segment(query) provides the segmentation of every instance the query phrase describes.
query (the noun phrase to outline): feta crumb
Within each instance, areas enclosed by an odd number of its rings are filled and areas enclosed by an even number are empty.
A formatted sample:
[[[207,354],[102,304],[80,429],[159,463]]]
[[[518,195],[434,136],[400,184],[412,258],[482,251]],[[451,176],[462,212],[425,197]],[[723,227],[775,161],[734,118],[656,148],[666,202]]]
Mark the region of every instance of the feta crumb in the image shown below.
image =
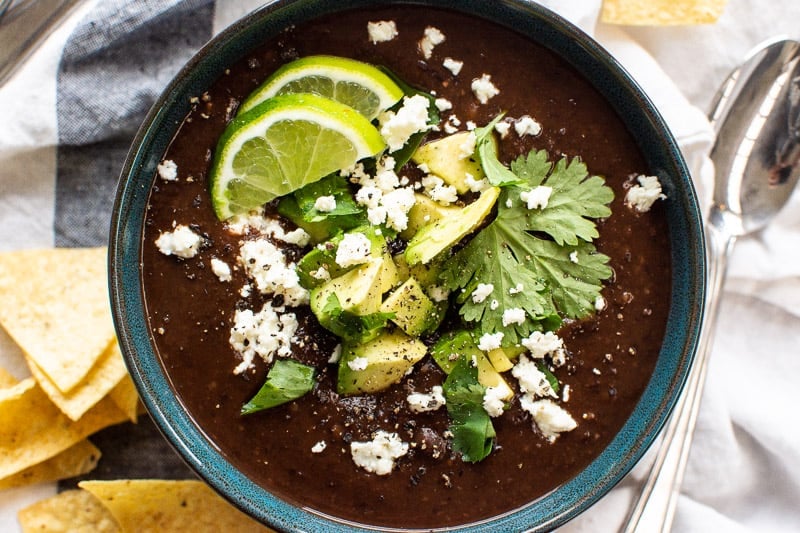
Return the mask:
[[[332,351],[330,356],[327,362],[333,364],[338,363],[339,359],[340,361],[342,350],[342,346],[341,344],[337,344]]]
[[[465,139],[463,143],[459,145],[458,159],[466,159],[470,157],[474,154],[476,146],[477,138],[476,134],[472,131],[467,134]]]
[[[513,287],[509,288],[508,292],[511,295],[519,294],[523,292],[524,290],[524,285],[521,283],[516,283],[518,284]]]
[[[275,355],[282,357],[288,357],[291,353],[291,343],[297,330],[298,324],[294,313],[280,313],[267,302],[257,314],[249,309],[237,310],[234,316],[233,325],[230,331],[229,343],[242,358],[242,362],[234,369],[234,374],[240,374],[251,367],[253,359],[257,356],[261,357],[266,363],[271,363]]]
[[[528,115],[523,115],[514,122],[514,128],[518,136],[522,137],[526,135],[535,136],[539,135],[542,129],[540,123],[538,122]]]
[[[476,129],[477,128],[477,124],[473,121],[472,120],[468,120],[466,123],[466,128],[468,131],[472,131]]]
[[[604,297],[600,295],[598,295],[594,303],[595,310],[599,312],[605,309],[607,305],[607,303]]]
[[[472,79],[471,88],[475,96],[481,104],[486,104],[489,99],[499,94],[499,90],[491,81],[491,76],[484,73],[480,78]]]
[[[504,336],[504,332],[497,332],[492,334],[488,333],[483,334],[479,339],[478,348],[483,351],[487,352],[501,347],[502,340]]]
[[[640,175],[636,177],[639,185],[635,185],[630,188],[626,194],[625,203],[629,206],[635,208],[635,210],[641,213],[649,211],[656,200],[667,198],[662,192],[661,184],[656,176],[650,176]]]
[[[388,146],[389,151],[393,152],[401,148],[413,134],[429,129],[428,122],[428,114],[429,100],[423,96],[418,94],[411,97],[404,97],[402,106],[397,112],[389,111],[384,112],[379,116],[380,130],[381,134]]]
[[[436,98],[434,103],[437,109],[442,112],[452,109],[454,105],[450,101],[445,98]]]
[[[346,233],[340,242],[336,253],[335,262],[340,266],[345,268],[351,266],[358,265],[366,262],[370,259],[372,243],[367,236],[360,232]]]
[[[505,400],[504,402],[505,390],[501,387],[493,387],[491,386],[486,388],[483,398],[483,406],[489,416],[494,418],[502,415],[505,407]]]
[[[331,280],[331,275],[327,268],[321,266],[317,269],[308,273],[313,278],[325,282]]]
[[[195,257],[199,251],[203,238],[186,225],[179,224],[175,227],[172,232],[164,232],[156,239],[155,243],[161,253],[167,256],[172,255],[186,259]]]
[[[369,39],[373,44],[390,41],[397,37],[398,33],[395,21],[391,20],[385,21],[368,22],[367,27]]]
[[[443,395],[443,388],[438,385],[432,387],[430,393],[412,393],[408,395],[407,402],[412,412],[419,413],[433,411],[437,410],[445,405],[446,401]]]
[[[327,445],[328,444],[324,441],[318,441],[311,449],[312,453],[316,454],[321,453],[326,449]]]
[[[347,362],[348,367],[354,371],[362,371],[366,369],[368,365],[369,361],[366,357],[357,357]]]
[[[437,303],[446,301],[449,296],[449,292],[446,288],[436,285],[432,285],[426,288],[427,295],[431,298],[431,300]]]
[[[520,308],[512,308],[504,310],[502,317],[502,323],[504,327],[506,327],[512,324],[523,324],[526,319],[526,313],[524,309]]]
[[[485,301],[488,296],[490,296],[494,289],[493,284],[489,284],[479,283],[472,293],[471,296],[473,303],[481,303]]]
[[[579,262],[578,253],[577,251],[573,251],[569,254],[569,258],[571,262],[576,264]]]
[[[445,35],[437,28],[430,26],[425,28],[423,38],[418,42],[419,49],[425,59],[431,59],[433,48],[437,45],[445,41]]]
[[[435,201],[445,206],[458,201],[458,193],[454,186],[445,184],[439,176],[429,175],[420,180],[423,186],[427,195]]]
[[[215,257],[213,257],[210,262],[212,271],[218,278],[222,282],[227,282],[231,281],[232,277],[231,269],[229,265],[225,262]]]
[[[170,160],[163,160],[157,167],[157,172],[160,178],[166,181],[177,181],[177,165],[174,161]]]
[[[316,199],[314,206],[316,210],[321,212],[328,213],[333,211],[336,209],[337,205],[335,197],[332,195],[325,196],[321,196]]]
[[[451,72],[455,77],[459,74],[463,66],[463,61],[458,60],[448,57],[446,57],[443,62],[443,66]]]
[[[565,410],[552,401],[547,399],[534,401],[528,395],[524,395],[520,401],[522,408],[530,413],[542,433],[551,443],[555,441],[560,433],[571,431],[577,427],[577,424],[570,414]]]
[[[510,131],[511,125],[508,121],[501,121],[495,124],[494,128],[498,133],[500,135],[501,139],[505,139],[508,135]]]
[[[527,204],[526,205],[529,210],[546,208],[552,193],[552,188],[547,186],[540,185],[530,190],[521,192],[520,195],[520,199]]]
[[[402,231],[406,229],[408,225],[408,214],[410,210],[416,202],[413,189],[408,186],[403,188],[399,188],[389,193],[382,196],[381,201],[382,206],[385,210],[386,216],[386,225],[398,231]]]
[[[550,396],[557,399],[557,394],[548,380],[546,375],[539,369],[534,361],[521,354],[518,361],[512,369],[512,374],[519,382],[520,391],[536,397]]]
[[[490,304],[490,308],[491,310],[495,310],[499,307],[499,303],[498,300],[494,299],[493,299]]]
[[[481,192],[486,189],[490,187],[490,184],[486,178],[476,180],[473,175],[469,173],[465,173],[465,184],[471,192]]]
[[[402,441],[396,433],[392,433],[382,430],[378,430],[373,435],[373,440],[365,442],[352,442],[350,447],[352,459],[356,465],[370,472],[380,475],[387,475],[393,470],[396,459],[408,454],[409,444]]]
[[[548,354],[552,355],[556,352],[564,350],[563,340],[554,333],[550,332],[544,333],[537,331],[532,333],[529,337],[524,338],[520,341],[522,345],[530,351],[532,357],[539,359],[543,358]]]
[[[264,237],[246,241],[240,248],[239,261],[248,277],[253,280],[260,293],[267,295],[271,294],[283,296],[285,304],[293,307],[309,303],[309,292],[300,285],[294,263],[288,263],[282,251]]]
[[[568,402],[570,398],[571,388],[569,384],[564,384],[564,385],[562,389],[562,398],[563,402]]]

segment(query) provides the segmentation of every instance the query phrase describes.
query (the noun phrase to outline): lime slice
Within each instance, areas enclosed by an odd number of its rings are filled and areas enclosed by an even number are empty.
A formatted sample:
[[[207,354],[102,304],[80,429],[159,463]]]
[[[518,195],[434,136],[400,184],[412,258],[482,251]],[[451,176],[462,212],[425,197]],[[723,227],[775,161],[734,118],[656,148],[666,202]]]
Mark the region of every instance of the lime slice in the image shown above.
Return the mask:
[[[403,97],[404,93],[388,76],[374,66],[352,59],[321,55],[302,58],[282,66],[272,75],[242,103],[240,112],[246,112],[267,99],[281,94],[298,93],[311,93],[330,98],[352,107],[371,121],[382,111],[389,108]]]
[[[249,111],[235,118],[228,126],[219,141],[210,173],[210,184],[212,203],[218,217],[223,220],[236,214],[250,211],[277,197],[290,193],[329,174],[353,166],[358,160],[379,154],[386,146],[378,130],[365,118],[350,107],[330,99],[310,94],[291,94],[271,98]]]

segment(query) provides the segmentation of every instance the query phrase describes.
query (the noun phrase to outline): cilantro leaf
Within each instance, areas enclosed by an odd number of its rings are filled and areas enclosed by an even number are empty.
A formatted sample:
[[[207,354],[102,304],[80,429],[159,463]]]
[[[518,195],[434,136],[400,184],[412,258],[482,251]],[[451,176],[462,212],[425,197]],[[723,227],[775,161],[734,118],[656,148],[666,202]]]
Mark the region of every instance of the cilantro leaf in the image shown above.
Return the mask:
[[[491,453],[496,433],[489,415],[483,407],[483,397],[486,389],[478,382],[478,370],[474,367],[462,356],[452,369],[443,385],[443,390],[446,400],[447,410],[452,422],[449,428],[453,435],[453,448],[460,453],[464,462],[479,462]]]
[[[313,389],[315,378],[315,369],[311,367],[290,359],[282,359],[276,361],[268,373],[266,381],[259,391],[241,409],[241,415],[250,414],[286,403],[302,396]]]
[[[482,168],[487,179],[491,185],[499,187],[523,183],[520,177],[510,170],[497,159],[497,147],[493,132],[496,125],[503,117],[502,113],[485,126],[475,129],[476,140],[475,151]]]
[[[349,189],[346,179],[338,174],[332,174],[295,191],[294,195],[304,220],[308,222],[319,222],[346,216],[361,215],[360,219],[367,220],[363,214],[363,208],[357,204]],[[315,206],[317,199],[325,196],[332,196],[337,204],[333,210],[325,212],[317,210]],[[352,221],[348,219],[345,227],[351,227]]]
[[[380,331],[385,328],[389,320],[395,317],[395,313],[375,313],[364,315],[357,315],[343,309],[336,293],[332,293],[328,298],[324,306],[321,314],[328,317],[322,325],[330,331],[343,339],[361,343],[367,342],[376,338]]]

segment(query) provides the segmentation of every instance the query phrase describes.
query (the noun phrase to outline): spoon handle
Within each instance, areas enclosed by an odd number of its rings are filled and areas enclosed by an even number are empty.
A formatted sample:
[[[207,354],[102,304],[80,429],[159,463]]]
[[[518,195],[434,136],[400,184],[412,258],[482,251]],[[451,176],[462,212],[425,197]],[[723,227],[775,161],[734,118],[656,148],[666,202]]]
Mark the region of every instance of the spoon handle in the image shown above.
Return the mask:
[[[681,485],[688,459],[708,368],[708,362],[716,327],[721,291],[726,275],[728,260],[736,238],[722,232],[709,223],[706,227],[706,238],[708,258],[708,284],[704,309],[704,317],[697,352],[683,392],[664,430],[661,445],[644,486],[624,528],[625,533],[648,533],[657,532],[668,533],[671,529]]]

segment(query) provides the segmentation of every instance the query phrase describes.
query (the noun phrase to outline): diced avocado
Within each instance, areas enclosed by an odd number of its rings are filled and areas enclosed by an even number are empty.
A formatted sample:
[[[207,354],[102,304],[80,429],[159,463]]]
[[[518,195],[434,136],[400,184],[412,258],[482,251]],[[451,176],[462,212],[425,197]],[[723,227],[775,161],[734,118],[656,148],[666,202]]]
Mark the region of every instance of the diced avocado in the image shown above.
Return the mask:
[[[383,261],[384,268],[381,279],[381,292],[386,293],[405,280],[401,278],[398,268],[388,250],[384,252]]]
[[[436,306],[426,294],[415,278],[410,277],[387,297],[382,304],[380,310],[385,313],[394,313],[393,322],[410,336],[417,337],[430,330],[433,325],[438,323],[438,314]]]
[[[328,222],[309,222],[304,220],[302,211],[301,211],[297,202],[293,196],[285,196],[279,201],[277,209],[278,213],[287,218],[293,223],[304,230],[309,234],[312,243],[319,243],[326,240],[336,233],[337,229]]]
[[[400,381],[411,367],[426,355],[427,348],[422,342],[399,331],[388,332],[384,331],[376,338],[369,342],[361,344],[344,342],[338,368],[337,393],[344,395],[351,395],[378,392]]]
[[[405,252],[405,257],[409,265],[426,264],[443,251],[457,243],[465,236],[478,227],[484,219],[491,211],[499,195],[499,188],[492,187],[483,191],[476,201],[459,210],[458,214],[441,219],[420,229],[409,242]]]
[[[470,333],[466,331],[458,331],[444,335],[431,349],[432,357],[444,372],[449,374],[460,358],[464,358],[468,361],[474,363],[478,369],[478,381],[485,387],[500,387],[503,391],[502,399],[508,400],[515,394],[503,377],[494,367],[484,352],[478,348]]]
[[[393,259],[398,271],[399,280],[404,281],[410,277],[414,277],[425,290],[432,285],[439,284],[439,275],[442,269],[442,263],[437,261],[432,261],[427,264],[418,264],[411,266],[408,265],[404,254],[396,254]]]
[[[381,280],[384,270],[384,256],[381,255],[335,278],[312,290],[310,294],[310,307],[324,327],[327,319],[324,310],[330,295],[335,292],[343,310],[360,315],[365,315],[378,312],[382,301]]]
[[[297,264],[297,271],[300,284],[307,289],[312,289],[355,268],[357,265],[343,267],[336,262],[336,256],[339,244],[346,234],[363,233],[371,241],[371,256],[376,258],[381,256],[386,250],[386,240],[381,234],[377,233],[373,227],[367,226],[362,226],[343,233],[339,233],[328,240],[317,245],[304,256]]]
[[[470,190],[467,181],[467,174],[471,175],[476,181],[484,178],[484,173],[480,164],[474,156],[462,158],[463,147],[471,133],[464,131],[422,145],[413,154],[412,159],[415,163],[427,165],[429,172],[442,178],[446,183],[455,187],[460,195]]]
[[[419,229],[428,224],[432,223],[449,216],[456,216],[461,209],[454,206],[443,206],[425,194],[415,193],[415,202],[408,213],[408,221],[407,228],[400,233],[400,237],[406,240],[410,239],[416,234]]]
[[[503,347],[492,350],[487,353],[487,356],[495,368],[499,372],[504,372],[512,368],[514,364],[514,360],[516,360],[520,354],[524,352],[525,348],[520,345],[513,346]]]

